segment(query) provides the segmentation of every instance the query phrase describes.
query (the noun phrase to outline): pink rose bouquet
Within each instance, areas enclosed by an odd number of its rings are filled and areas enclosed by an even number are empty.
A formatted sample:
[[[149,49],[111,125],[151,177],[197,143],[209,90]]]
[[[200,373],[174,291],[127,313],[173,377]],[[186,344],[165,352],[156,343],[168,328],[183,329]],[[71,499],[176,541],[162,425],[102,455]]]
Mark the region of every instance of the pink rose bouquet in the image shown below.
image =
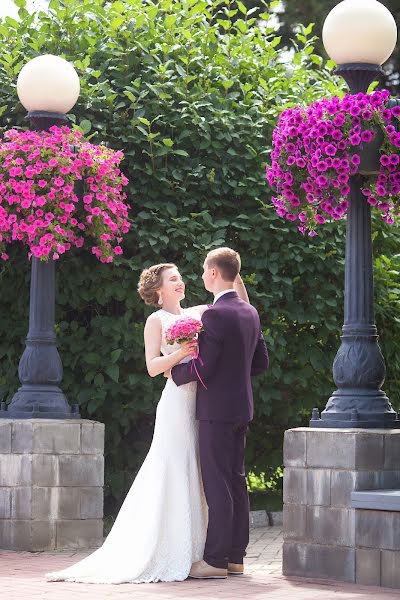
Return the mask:
[[[202,322],[192,317],[183,317],[183,318],[176,320],[171,326],[166,329],[165,334],[166,341],[170,345],[176,343],[180,344],[184,342],[194,340],[203,329]]]
[[[173,324],[166,329],[165,334],[166,341],[170,345],[177,343],[179,344],[196,339],[203,328],[202,322],[196,318],[190,317],[182,317],[174,322]],[[201,378],[196,366],[195,359],[199,359],[201,365],[204,365],[200,356],[198,353],[192,358],[192,369],[194,369],[199,380],[205,389],[208,389]]]

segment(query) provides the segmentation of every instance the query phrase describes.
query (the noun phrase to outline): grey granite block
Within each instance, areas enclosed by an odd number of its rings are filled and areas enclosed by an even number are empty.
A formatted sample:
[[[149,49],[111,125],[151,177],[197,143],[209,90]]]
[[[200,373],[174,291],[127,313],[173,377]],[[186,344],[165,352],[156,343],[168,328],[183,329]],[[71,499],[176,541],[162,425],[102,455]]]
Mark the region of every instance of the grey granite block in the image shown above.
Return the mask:
[[[381,586],[381,551],[378,549],[366,549],[356,548],[356,583],[362,585],[368,585]]]
[[[384,466],[384,435],[382,432],[372,431],[365,431],[355,433],[355,469],[360,470],[364,469],[369,471],[376,470],[382,470]]]
[[[9,519],[0,521],[0,549],[17,550],[23,550],[30,551],[32,550],[31,527],[31,521],[27,520],[14,520]]]
[[[331,471],[328,469],[307,469],[307,505],[320,505],[329,506],[331,503]]]
[[[103,523],[102,519],[97,519],[95,520],[65,520],[56,522],[56,542],[57,548],[84,548],[97,547],[101,545],[103,541]]]
[[[0,486],[13,486],[28,485],[31,483],[32,471],[32,461],[30,455],[10,454],[2,454],[0,457]]]
[[[61,454],[79,454],[80,450],[80,444],[81,426],[80,421],[76,423],[66,422],[54,420],[55,421],[42,421],[33,425],[34,431],[32,452],[36,454],[50,454],[54,455]]]
[[[80,487],[35,487],[32,492],[32,518],[38,520],[80,519]]]
[[[400,550],[400,513],[396,512],[355,509],[356,518],[355,522],[356,536],[356,543],[357,547],[375,548],[393,550]]]
[[[32,551],[47,551],[56,549],[56,522],[49,520],[45,520],[41,521],[31,521]]]
[[[381,556],[381,585],[385,587],[400,588],[400,553],[393,551],[383,550]]]
[[[11,517],[11,488],[7,488],[3,487],[5,488],[0,488],[0,519],[7,519]]]
[[[387,469],[398,470],[400,467],[399,461],[400,453],[400,430],[391,430],[389,435],[387,431],[384,436],[384,468]]]
[[[351,494],[354,490],[367,489],[374,489],[380,485],[380,473],[375,471],[332,470],[331,481],[331,505],[338,507],[351,507]]]
[[[81,428],[81,452],[84,454],[104,454],[104,432],[105,428],[104,424],[92,421],[87,421],[82,423]]]
[[[42,487],[57,486],[59,485],[59,471],[58,458],[59,457],[45,454],[36,454],[32,456],[32,481],[33,485]]]
[[[259,510],[257,511],[250,511],[250,515],[249,522],[250,528],[252,528],[265,527],[270,525],[270,520],[267,511],[263,510]]]
[[[316,545],[290,541],[285,541],[283,545],[283,574],[287,576],[294,576],[311,577],[349,582],[355,582],[355,552],[354,548]]]
[[[307,470],[303,468],[291,468],[284,468],[283,485],[283,499],[285,503],[303,504],[307,504]]]
[[[283,521],[284,539],[286,540],[295,539],[304,541],[306,538],[306,505],[285,504],[283,508]]]
[[[85,488],[81,487],[83,488],[79,488],[80,498],[80,519],[98,519],[103,517],[103,498],[104,496],[102,487],[95,487]]]
[[[11,518],[14,519],[28,520],[32,518],[32,486],[19,486],[12,488],[11,499]]]
[[[104,483],[104,460],[102,455],[60,455],[58,458],[58,485],[63,486],[102,486]]]
[[[294,429],[290,430],[287,430],[284,435],[284,439],[283,454],[285,467],[304,467],[306,464],[306,432],[298,429]]]
[[[315,543],[321,544],[353,547],[355,543],[354,511],[350,509],[318,506],[307,506],[307,539]]]
[[[11,452],[11,423],[0,419],[0,454],[6,454]]]
[[[268,512],[270,524],[272,526],[282,526],[283,524],[283,511],[278,511],[276,512]]]
[[[307,466],[317,468],[329,468],[336,469],[344,468],[353,469],[355,462],[354,433],[350,431],[340,430],[332,430],[312,429],[311,427],[307,437]]]
[[[32,420],[12,420],[12,452],[15,454],[20,453],[24,454],[28,453],[32,453],[33,443],[33,424]]]

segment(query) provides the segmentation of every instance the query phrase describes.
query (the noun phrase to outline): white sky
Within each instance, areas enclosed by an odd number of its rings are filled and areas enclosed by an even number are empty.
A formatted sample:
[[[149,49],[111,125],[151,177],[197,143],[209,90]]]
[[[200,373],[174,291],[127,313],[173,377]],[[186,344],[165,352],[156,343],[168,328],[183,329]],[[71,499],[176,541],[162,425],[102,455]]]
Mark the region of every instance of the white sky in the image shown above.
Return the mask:
[[[14,4],[13,0],[0,0],[0,18],[5,18],[3,17],[9,16],[13,18],[18,18],[18,9]],[[45,8],[48,4],[48,0],[27,0],[27,6],[28,10],[32,9],[36,9]]]

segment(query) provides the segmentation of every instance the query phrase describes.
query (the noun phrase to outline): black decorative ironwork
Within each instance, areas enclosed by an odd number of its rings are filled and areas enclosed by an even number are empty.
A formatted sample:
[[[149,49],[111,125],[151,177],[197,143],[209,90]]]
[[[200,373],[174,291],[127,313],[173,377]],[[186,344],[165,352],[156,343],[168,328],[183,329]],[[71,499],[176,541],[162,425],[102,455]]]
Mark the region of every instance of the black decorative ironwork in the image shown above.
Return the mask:
[[[382,387],[385,377],[385,362],[379,346],[374,313],[372,254],[371,208],[361,192],[362,184],[362,175],[352,176],[349,209],[347,219],[345,279],[345,300],[343,333],[340,346],[333,365],[333,374],[337,389],[332,395],[320,417],[318,409],[313,410],[310,427],[367,428],[400,428],[400,421]],[[336,71],[346,80],[352,94],[366,91],[371,82],[383,73],[382,68],[378,65],[356,63],[352,64],[339,65]]]

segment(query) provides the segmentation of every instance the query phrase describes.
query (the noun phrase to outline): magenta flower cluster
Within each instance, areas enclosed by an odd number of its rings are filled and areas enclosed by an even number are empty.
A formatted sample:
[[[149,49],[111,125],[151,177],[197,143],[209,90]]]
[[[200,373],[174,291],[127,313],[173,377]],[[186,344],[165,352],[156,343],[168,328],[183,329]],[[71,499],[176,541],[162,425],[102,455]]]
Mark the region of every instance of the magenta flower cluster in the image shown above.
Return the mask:
[[[374,139],[380,129],[384,135],[380,153],[380,165],[379,174],[366,176],[363,180],[363,192],[368,202],[379,210],[385,221],[391,224],[399,213],[400,195],[400,134],[398,126],[400,119],[400,106],[388,108],[389,92],[385,90],[367,94],[347,95],[342,99],[336,97],[315,102],[307,108],[299,107],[291,108],[282,112],[273,134],[273,147],[270,166],[266,169],[267,180],[276,193],[273,200],[278,215],[292,221],[298,221],[298,229],[302,234],[316,235],[315,228],[327,220],[338,220],[344,217],[348,209],[351,177],[359,172],[363,147]]]
[[[195,339],[202,329],[202,323],[200,320],[190,317],[182,317],[184,318],[178,319],[167,328],[165,332],[165,337],[168,344],[172,345],[175,343],[181,343]]]
[[[9,130],[0,141],[0,259],[7,260],[6,245],[16,240],[29,246],[28,257],[34,256],[42,260],[57,260],[61,255],[75,247],[89,246],[93,254],[102,262],[112,262],[115,255],[122,254],[121,242],[123,235],[129,231],[128,210],[130,206],[126,202],[126,194],[123,190],[128,181],[119,168],[124,154],[101,145],[94,145],[84,140],[81,134],[66,127],[53,127],[47,132]],[[82,181],[83,194],[78,197],[75,183]]]

